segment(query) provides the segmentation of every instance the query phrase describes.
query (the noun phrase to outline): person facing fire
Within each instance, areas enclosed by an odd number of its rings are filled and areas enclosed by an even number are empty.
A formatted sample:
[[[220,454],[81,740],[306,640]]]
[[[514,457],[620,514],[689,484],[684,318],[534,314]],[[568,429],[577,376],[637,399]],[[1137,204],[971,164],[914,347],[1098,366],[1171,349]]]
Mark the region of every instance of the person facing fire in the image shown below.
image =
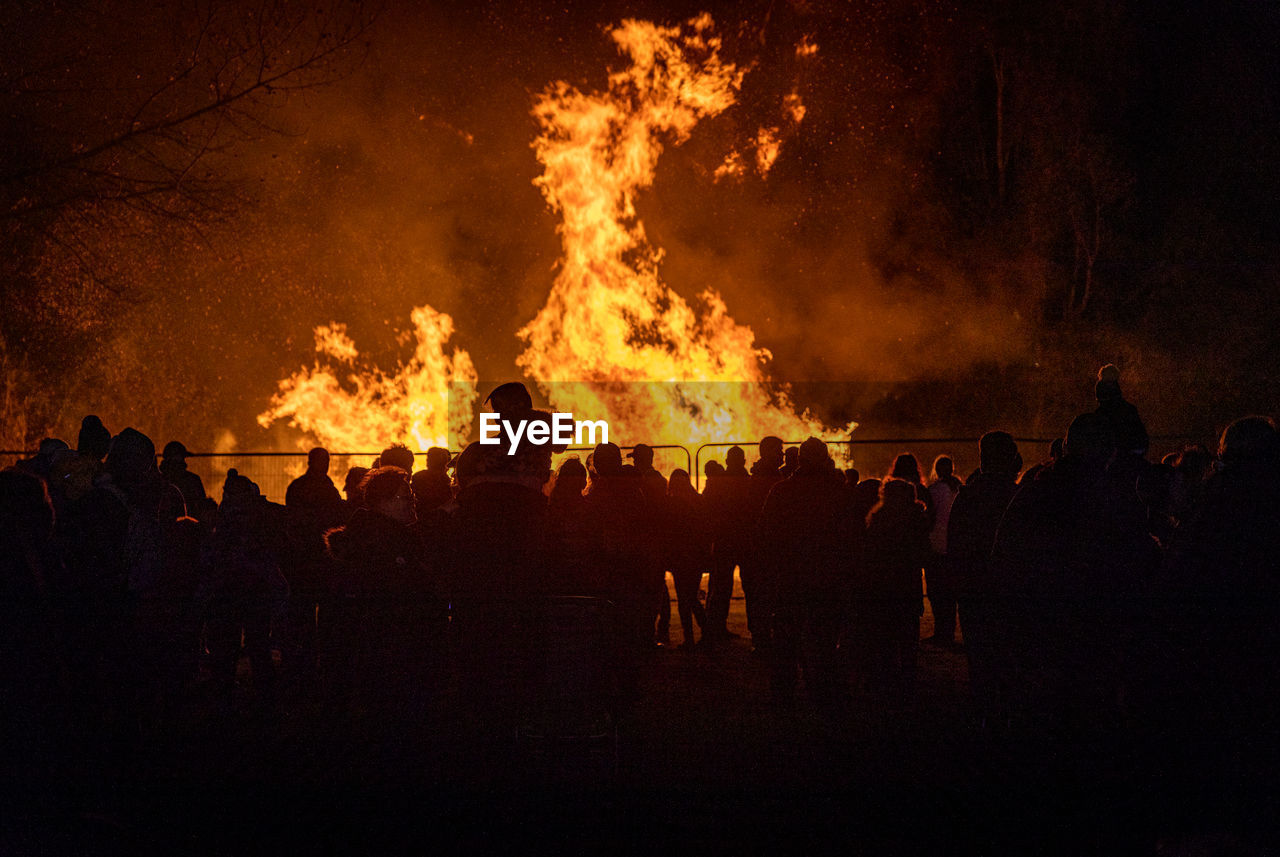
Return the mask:
[[[206,497],[206,492],[200,476],[187,468],[186,460],[191,454],[180,441],[171,441],[164,446],[159,468],[161,473],[169,483],[175,486],[182,494],[188,514],[194,514],[203,504]]]
[[[768,579],[768,571],[760,559],[766,549],[766,541],[777,535],[757,525],[767,497],[774,486],[784,478],[781,472],[784,461],[784,443],[777,436],[766,436],[758,444],[758,460],[752,464],[747,490],[746,511],[750,528],[750,543],[739,571],[745,600],[748,628],[751,637],[754,653],[765,655],[771,641],[771,612],[770,591],[773,581]]]
[[[744,563],[754,523],[749,511],[749,475],[745,466],[745,453],[739,446],[733,446],[728,451],[722,472],[708,478],[704,493],[711,523],[712,547],[712,566],[708,583],[707,612],[708,623],[702,638],[710,641],[725,640],[735,635],[726,628],[734,582],[734,571]]]
[[[647,444],[639,443],[626,456],[634,461],[632,467],[623,469],[637,480],[642,502],[638,510],[637,525],[641,528],[644,548],[643,553],[651,588],[654,617],[656,621],[654,638],[657,645],[667,645],[670,641],[671,599],[666,583],[666,570],[664,562],[668,529],[664,520],[664,509],[666,505],[667,482],[653,466],[654,450]]]
[[[684,638],[680,648],[687,652],[694,648],[694,620],[705,635],[707,626],[707,614],[698,597],[702,579],[710,559],[710,541],[702,496],[694,489],[685,470],[675,469],[667,485],[666,506],[666,559],[675,583],[679,617]]]
[[[845,577],[848,550],[847,533],[843,523],[846,498],[841,480],[832,478],[826,444],[811,436],[800,445],[795,473],[772,487],[761,513],[761,530],[769,534],[758,554],[760,576],[769,586],[769,603],[772,609],[771,690],[775,701],[788,705],[794,699],[799,672],[803,672],[806,690],[812,700],[822,706],[836,701],[836,646],[843,619],[842,607],[847,589]]]

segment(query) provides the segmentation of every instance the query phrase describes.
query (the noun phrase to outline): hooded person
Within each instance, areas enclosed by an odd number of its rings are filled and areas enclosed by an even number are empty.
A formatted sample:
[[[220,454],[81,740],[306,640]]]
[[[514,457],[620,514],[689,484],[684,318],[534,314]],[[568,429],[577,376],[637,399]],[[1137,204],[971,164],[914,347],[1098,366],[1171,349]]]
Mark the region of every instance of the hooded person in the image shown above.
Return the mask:
[[[96,462],[102,462],[109,450],[111,441],[111,434],[98,416],[90,414],[83,418],[77,439],[77,452]]]

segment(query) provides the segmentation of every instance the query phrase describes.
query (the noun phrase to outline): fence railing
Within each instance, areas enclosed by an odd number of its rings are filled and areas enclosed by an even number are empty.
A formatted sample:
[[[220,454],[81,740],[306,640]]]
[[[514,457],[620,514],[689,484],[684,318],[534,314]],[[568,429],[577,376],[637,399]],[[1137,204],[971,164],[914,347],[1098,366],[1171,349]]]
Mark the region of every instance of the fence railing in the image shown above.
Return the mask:
[[[842,448],[844,462],[859,469],[863,476],[877,477],[886,472],[894,457],[901,452],[910,451],[916,456],[923,471],[927,470],[937,454],[953,456],[956,474],[965,477],[977,467],[978,437],[928,437],[906,436],[825,440],[829,447]],[[188,468],[202,477],[207,493],[220,502],[222,485],[229,469],[233,468],[259,485],[263,494],[275,502],[283,502],[288,484],[306,470],[306,452],[250,452],[218,453],[202,452],[189,454]],[[655,453],[654,466],[666,476],[682,464],[697,487],[702,487],[704,460],[709,459],[708,452],[739,446],[753,459],[758,441],[722,441],[701,444],[693,449],[679,444],[650,445]],[[330,474],[340,489],[348,469],[355,466],[370,466],[380,452],[331,452]],[[1152,436],[1148,458],[1154,460],[1189,443],[1207,439],[1186,435]],[[1055,438],[1016,437],[1028,466],[1048,457],[1048,448]],[[10,451],[0,451],[0,469],[34,455],[34,451]],[[587,457],[592,447],[571,447],[554,457],[555,464],[570,456]],[[416,452],[415,458],[425,462],[425,452]],[[621,447],[625,454],[634,450],[634,446]],[[799,441],[789,441],[784,446],[797,446]]]

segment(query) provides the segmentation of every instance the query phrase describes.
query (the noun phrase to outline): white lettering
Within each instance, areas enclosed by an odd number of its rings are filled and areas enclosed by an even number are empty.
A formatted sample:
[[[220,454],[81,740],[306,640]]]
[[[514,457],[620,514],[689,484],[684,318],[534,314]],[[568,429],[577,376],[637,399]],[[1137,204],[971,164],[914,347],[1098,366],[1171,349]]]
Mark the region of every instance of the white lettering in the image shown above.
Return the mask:
[[[558,445],[567,445],[573,442],[572,430],[573,424],[572,413],[557,412],[553,416],[553,433],[552,442]]]
[[[596,435],[597,428],[601,433],[601,439],[598,443],[608,443],[608,422],[603,420],[596,421],[576,421],[575,425],[576,431],[575,444],[579,446],[588,445],[593,446],[597,444]],[[585,445],[583,439],[584,428],[588,431],[588,439]]]
[[[528,441],[535,444],[540,445],[546,444],[549,439],[551,431],[551,427],[544,421],[539,420],[531,422],[528,426],[526,434]]]
[[[484,445],[495,445],[500,443],[500,428],[498,424],[499,419],[499,415],[495,413],[483,413],[480,417],[480,443]]]
[[[486,445],[501,444],[503,435],[508,439],[508,455],[514,455],[524,437],[531,444],[582,445],[591,445],[609,442],[609,429],[607,421],[575,421],[572,413],[556,412],[549,423],[544,420],[528,420],[511,421],[502,419],[497,413],[484,413],[480,415],[480,443]]]
[[[527,424],[524,420],[519,421],[513,425],[510,421],[503,420],[502,423],[510,440],[508,455],[513,455],[516,451]]]

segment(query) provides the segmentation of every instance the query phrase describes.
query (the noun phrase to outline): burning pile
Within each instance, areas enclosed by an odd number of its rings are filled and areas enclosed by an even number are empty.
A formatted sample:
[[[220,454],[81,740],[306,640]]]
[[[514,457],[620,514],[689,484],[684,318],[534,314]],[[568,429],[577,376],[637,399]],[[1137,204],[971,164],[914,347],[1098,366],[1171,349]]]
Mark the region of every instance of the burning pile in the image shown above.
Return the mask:
[[[694,307],[659,278],[662,250],[650,245],[635,209],[636,194],[652,185],[665,142],[682,143],[701,119],[719,114],[734,104],[746,70],[722,60],[711,17],[705,14],[681,26],[668,27],[627,19],[609,33],[630,65],[610,75],[605,91],[587,94],[562,81],[550,86],[533,107],[542,130],[532,146],[545,171],[535,182],[561,219],[562,262],[545,307],[518,333],[527,345],[517,361],[555,409],[610,422],[612,437],[622,442],[672,443],[686,445],[775,434],[789,440],[828,433],[816,419],[797,414],[784,389],[771,387],[765,367],[771,355],[755,345],[753,331],[733,320],[719,294],[704,290]],[[339,324],[317,329],[318,351],[351,366],[350,389],[342,387],[333,370],[317,364],[284,380],[261,424],[285,418],[331,447],[378,447],[393,438],[440,445],[446,427],[468,437],[476,374],[465,350],[446,358],[442,348],[452,332],[452,319],[423,306],[413,313],[419,342],[415,359],[394,374],[354,371],[355,348]],[[756,156],[758,172],[767,173],[780,144],[776,128],[760,131]],[[798,94],[785,105],[795,124],[804,117]],[[469,395],[448,397],[446,391],[470,381]]]

